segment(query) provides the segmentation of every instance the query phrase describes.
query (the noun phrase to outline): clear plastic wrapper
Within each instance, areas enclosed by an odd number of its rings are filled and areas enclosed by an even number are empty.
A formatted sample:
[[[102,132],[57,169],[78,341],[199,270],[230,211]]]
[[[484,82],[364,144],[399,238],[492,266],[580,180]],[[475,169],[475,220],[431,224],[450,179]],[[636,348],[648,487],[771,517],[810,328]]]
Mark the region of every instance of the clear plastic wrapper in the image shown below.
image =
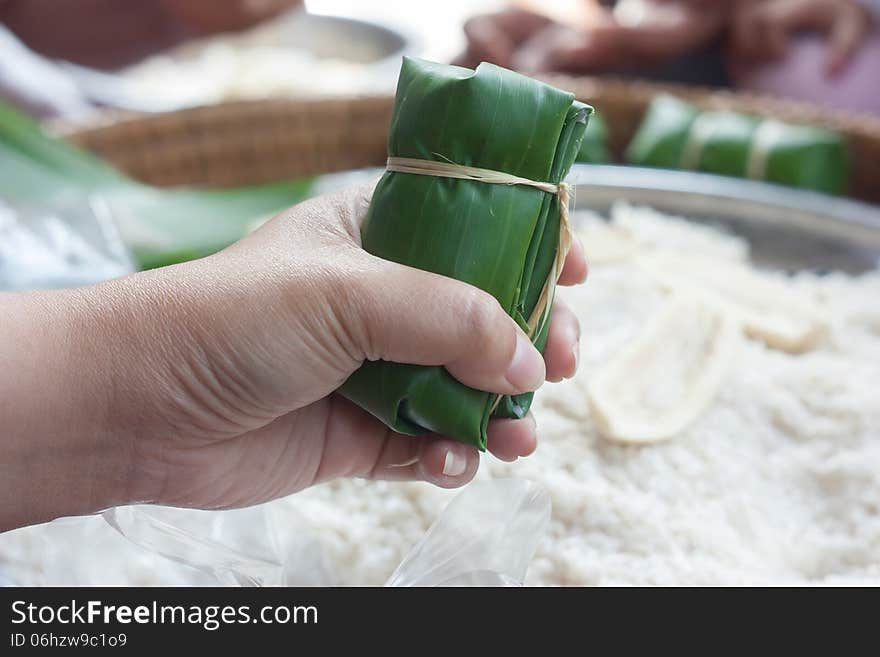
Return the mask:
[[[454,498],[388,580],[387,586],[521,586],[536,548],[550,518],[551,506],[548,494],[534,483],[516,478],[473,482]]]
[[[306,523],[294,521],[286,513],[283,524],[273,517],[273,506],[269,505],[230,511],[201,511],[145,506],[121,507],[104,512],[107,522],[136,545],[208,575],[217,584],[255,586],[314,586],[347,584],[335,579],[329,565],[323,560],[320,539]],[[530,481],[509,479],[474,482],[455,497],[405,558],[387,582],[387,586],[518,586],[523,584],[529,563],[549,521],[551,506],[547,493]]]
[[[111,509],[104,513],[105,520],[115,529],[138,546],[208,575],[216,584],[232,586],[325,586],[333,583],[321,555],[320,545],[306,524],[286,515],[283,524],[277,520],[271,504],[236,510],[208,511],[152,506],[130,506]]]
[[[109,206],[101,198],[93,196],[77,202],[44,204],[18,204],[0,199],[0,290],[23,290],[76,287],[127,274],[134,271],[133,263],[117,231]]]
[[[213,575],[198,571],[184,564],[172,562],[157,554],[137,547],[111,528],[100,515],[63,518],[44,524],[26,527],[0,534],[0,586],[95,586],[216,585],[217,581]]]

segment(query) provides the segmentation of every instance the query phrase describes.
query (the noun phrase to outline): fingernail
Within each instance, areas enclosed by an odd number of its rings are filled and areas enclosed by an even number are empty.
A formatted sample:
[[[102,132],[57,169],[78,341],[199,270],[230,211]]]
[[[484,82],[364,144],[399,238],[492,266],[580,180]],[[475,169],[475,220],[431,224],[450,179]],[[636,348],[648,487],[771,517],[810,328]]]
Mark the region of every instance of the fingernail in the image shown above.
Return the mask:
[[[463,474],[467,467],[467,458],[453,449],[449,449],[446,453],[442,471],[443,475],[453,477],[459,476]]]
[[[506,373],[507,381],[518,390],[531,391],[538,389],[543,383],[545,376],[545,371],[543,358],[524,333],[517,333],[515,353]]]

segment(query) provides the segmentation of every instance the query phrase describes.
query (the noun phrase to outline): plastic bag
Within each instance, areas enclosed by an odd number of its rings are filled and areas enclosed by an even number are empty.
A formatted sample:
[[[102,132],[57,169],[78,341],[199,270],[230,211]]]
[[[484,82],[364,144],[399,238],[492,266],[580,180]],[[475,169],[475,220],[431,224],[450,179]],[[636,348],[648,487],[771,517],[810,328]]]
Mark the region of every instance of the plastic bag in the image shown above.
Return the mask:
[[[206,511],[153,506],[131,506],[114,508],[104,512],[104,518],[114,529],[140,547],[211,576],[215,583],[230,586],[325,586],[333,584],[323,561],[319,544],[304,523],[286,515],[283,525],[275,520],[272,504],[241,509],[224,511]]]
[[[133,262],[119,236],[109,206],[97,196],[79,202],[63,204],[16,204],[0,199],[0,290],[23,290],[74,287],[124,275],[134,271]]]
[[[0,534],[0,586],[107,586],[178,585],[182,584],[208,586],[217,584],[216,577],[195,570],[186,565],[172,562],[157,554],[137,547],[111,528],[100,515],[62,518],[47,523],[17,529]]]
[[[111,526],[137,545],[208,574],[224,585],[254,585],[321,586],[346,584],[335,581],[322,556],[320,537],[313,534],[304,521],[292,524],[288,515],[282,525],[274,520],[272,504],[247,509],[228,511],[200,511],[147,506],[120,507],[105,512],[104,517]],[[523,584],[528,566],[549,520],[551,506],[547,493],[530,481],[508,479],[473,482],[453,499],[419,542],[403,560],[386,585],[393,586],[518,586]]]
[[[548,493],[527,480],[503,479],[472,483],[454,498],[429,529],[423,538],[408,554],[385,585],[393,586],[521,586],[538,543],[550,519],[551,505]]]

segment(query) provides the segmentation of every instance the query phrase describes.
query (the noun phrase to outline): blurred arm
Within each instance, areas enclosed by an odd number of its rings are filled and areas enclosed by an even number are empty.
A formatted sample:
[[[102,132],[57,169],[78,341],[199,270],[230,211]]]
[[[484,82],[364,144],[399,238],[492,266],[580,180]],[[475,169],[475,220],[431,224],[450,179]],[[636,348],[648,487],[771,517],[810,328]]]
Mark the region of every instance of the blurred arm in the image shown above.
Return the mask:
[[[134,2],[121,2],[117,0],[0,0],[0,20],[32,49],[49,57],[63,59],[98,68],[118,68],[132,63],[150,54],[173,46],[186,39],[219,32],[243,29],[302,4],[302,0],[138,0]]]

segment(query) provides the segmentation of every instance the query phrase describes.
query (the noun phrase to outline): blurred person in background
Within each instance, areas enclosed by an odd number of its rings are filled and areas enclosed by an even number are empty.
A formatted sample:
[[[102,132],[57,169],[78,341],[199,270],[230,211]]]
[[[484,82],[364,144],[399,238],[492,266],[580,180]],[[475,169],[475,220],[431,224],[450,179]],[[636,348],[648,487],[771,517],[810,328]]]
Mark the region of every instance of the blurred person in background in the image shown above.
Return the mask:
[[[459,62],[469,66],[483,60],[526,72],[611,73],[715,85],[727,84],[727,79],[719,38],[728,20],[727,3],[708,0],[657,1],[622,0],[616,3],[601,3],[597,0],[576,0],[565,2],[544,2],[520,0],[501,12],[472,18],[464,27],[469,44]]]
[[[528,73],[557,72],[616,75],[719,86],[733,86],[856,110],[880,113],[880,87],[876,83],[880,57],[880,35],[877,28],[880,5],[878,0],[622,0],[615,2],[576,0],[554,2],[519,0],[501,12],[474,17],[464,26],[469,45],[457,62],[470,67],[484,60]]]
[[[733,19],[729,70],[737,87],[768,94],[774,94],[855,111],[880,114],[880,0],[752,0],[740,3]]]

